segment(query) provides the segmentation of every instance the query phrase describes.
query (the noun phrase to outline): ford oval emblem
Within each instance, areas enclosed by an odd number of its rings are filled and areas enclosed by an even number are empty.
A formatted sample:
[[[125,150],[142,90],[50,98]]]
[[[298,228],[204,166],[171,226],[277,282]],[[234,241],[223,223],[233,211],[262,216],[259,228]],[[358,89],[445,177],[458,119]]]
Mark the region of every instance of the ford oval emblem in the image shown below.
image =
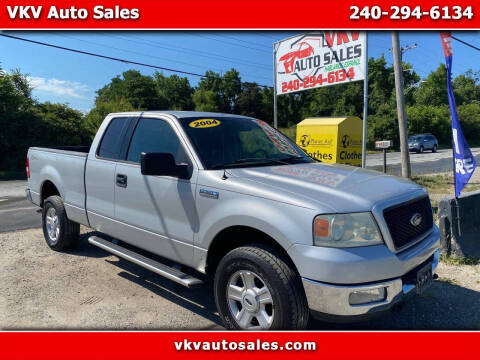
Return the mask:
[[[422,222],[422,215],[420,213],[417,213],[413,214],[410,220],[411,225],[413,225],[415,227],[419,226]]]

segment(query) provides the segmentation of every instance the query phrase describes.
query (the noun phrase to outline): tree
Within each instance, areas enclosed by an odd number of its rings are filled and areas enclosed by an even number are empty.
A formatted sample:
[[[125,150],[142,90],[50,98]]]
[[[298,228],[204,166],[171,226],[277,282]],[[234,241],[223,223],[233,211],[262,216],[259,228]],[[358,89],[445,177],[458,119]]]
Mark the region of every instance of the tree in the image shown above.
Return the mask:
[[[236,99],[234,105],[234,112],[237,114],[261,119],[264,118],[264,114],[262,104],[262,95],[258,86],[256,83],[247,82],[242,84],[240,93]]]
[[[423,81],[415,92],[415,103],[419,105],[424,105],[426,106],[431,105],[433,106],[448,105],[447,92],[447,77],[446,68],[444,64],[440,64],[438,68],[430,73],[427,78]]]
[[[85,131],[87,137],[92,141],[99,127],[105,118],[109,113],[121,112],[134,111],[136,110],[128,101],[122,98],[116,100],[106,101],[105,102],[97,101],[95,106],[84,118],[82,127]]]
[[[218,94],[212,90],[197,90],[193,95],[193,101],[195,105],[195,110],[200,111],[212,112],[216,112],[220,111],[220,104],[219,106],[220,100]]]
[[[159,72],[155,72],[154,77],[157,93],[160,98],[165,100],[165,108],[171,110],[192,110],[194,105],[192,100],[192,96],[194,91],[186,77],[181,78],[177,75],[165,76]]]
[[[143,75],[139,71],[133,70],[128,70],[122,74],[122,77],[118,76],[112,79],[110,83],[97,91],[97,95],[96,102],[104,102],[119,101],[120,99],[124,99],[130,103],[133,108],[141,110],[159,110],[166,109],[167,103],[166,99],[157,93],[156,83],[152,77]]]

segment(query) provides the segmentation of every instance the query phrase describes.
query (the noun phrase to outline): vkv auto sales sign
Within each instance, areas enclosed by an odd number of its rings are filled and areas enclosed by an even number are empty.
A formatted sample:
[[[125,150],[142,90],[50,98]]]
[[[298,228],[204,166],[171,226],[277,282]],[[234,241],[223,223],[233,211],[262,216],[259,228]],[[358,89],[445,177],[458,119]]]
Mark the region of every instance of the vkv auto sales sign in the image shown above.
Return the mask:
[[[278,94],[285,94],[309,89],[361,80],[365,79],[366,45],[366,33],[358,31],[324,31],[320,32],[311,32],[286,39],[274,44],[275,56],[276,88]]]

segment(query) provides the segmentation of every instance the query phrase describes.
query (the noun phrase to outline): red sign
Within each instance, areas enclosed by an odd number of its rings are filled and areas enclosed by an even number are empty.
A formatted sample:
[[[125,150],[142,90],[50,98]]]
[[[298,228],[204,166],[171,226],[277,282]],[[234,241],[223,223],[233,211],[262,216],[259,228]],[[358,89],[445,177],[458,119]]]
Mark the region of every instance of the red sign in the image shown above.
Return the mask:
[[[366,359],[370,360],[378,354],[383,354],[388,360],[425,359],[445,360],[475,358],[478,353],[478,345],[480,341],[480,332],[362,332],[235,332],[55,332],[25,333],[5,332],[0,334],[0,359],[13,360],[43,360],[81,360],[110,359],[121,360],[144,359],[195,359],[222,360],[226,358],[234,360],[249,357],[280,360],[298,357],[315,360],[324,359]],[[315,344],[315,350],[305,350],[307,344]],[[287,343],[291,345],[291,350],[281,349]],[[293,347],[302,348],[296,351]]]

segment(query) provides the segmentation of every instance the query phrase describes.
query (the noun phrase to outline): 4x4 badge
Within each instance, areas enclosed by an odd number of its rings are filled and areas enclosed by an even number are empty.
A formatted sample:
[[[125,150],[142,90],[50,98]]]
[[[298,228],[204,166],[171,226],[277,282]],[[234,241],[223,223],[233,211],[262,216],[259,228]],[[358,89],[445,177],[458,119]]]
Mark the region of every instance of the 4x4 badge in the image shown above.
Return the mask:
[[[218,192],[205,189],[200,189],[199,194],[200,192],[200,196],[216,199],[218,199],[219,195],[219,193]]]

